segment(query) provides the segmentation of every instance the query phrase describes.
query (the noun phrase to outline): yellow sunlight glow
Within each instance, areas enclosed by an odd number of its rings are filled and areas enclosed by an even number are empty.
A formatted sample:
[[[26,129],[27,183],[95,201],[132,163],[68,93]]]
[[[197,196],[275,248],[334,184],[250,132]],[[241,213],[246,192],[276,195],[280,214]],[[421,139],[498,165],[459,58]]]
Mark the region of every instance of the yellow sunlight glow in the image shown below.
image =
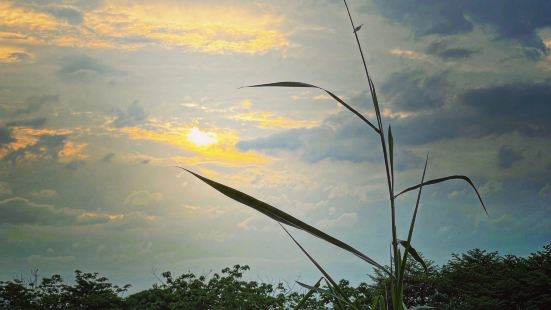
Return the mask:
[[[190,155],[173,157],[179,163],[196,164],[211,162],[227,165],[248,165],[252,164],[261,165],[266,163],[271,159],[264,155],[251,151],[243,151],[238,149],[236,145],[239,140],[237,133],[229,129],[224,129],[210,128],[204,131],[199,130],[196,126],[188,127],[176,126],[169,123],[153,122],[148,129],[136,127],[128,127],[117,129],[126,134],[132,139],[154,141],[168,144],[190,153]]]
[[[204,132],[197,128],[198,127],[193,127],[189,132],[187,135],[187,139],[194,144],[198,146],[208,146],[217,142],[216,136],[217,135],[211,132]]]

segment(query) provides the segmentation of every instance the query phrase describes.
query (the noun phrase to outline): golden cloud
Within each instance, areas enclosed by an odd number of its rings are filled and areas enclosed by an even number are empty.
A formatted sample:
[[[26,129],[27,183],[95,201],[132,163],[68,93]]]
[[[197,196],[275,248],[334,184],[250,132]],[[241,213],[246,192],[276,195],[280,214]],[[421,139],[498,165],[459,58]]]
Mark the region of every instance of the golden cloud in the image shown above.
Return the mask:
[[[0,63],[22,63],[31,61],[34,57],[34,55],[22,48],[14,46],[0,46]]]
[[[91,48],[107,48],[130,49],[149,47],[178,48],[209,53],[234,52],[252,54],[261,53],[271,50],[283,50],[291,45],[286,37],[279,29],[283,21],[283,18],[267,13],[260,13],[252,9],[225,5],[217,5],[181,3],[172,1],[154,2],[141,2],[118,0],[105,1],[102,6],[92,10],[83,12],[82,23],[75,24],[41,11],[49,7],[23,7],[9,2],[0,4],[0,26],[7,31],[0,35],[0,40],[14,43],[39,44]]]
[[[74,159],[82,160],[88,158],[89,156],[83,152],[84,148],[88,145],[85,143],[78,143],[71,141],[67,141],[59,152],[58,155],[60,159],[65,160],[76,160]]]
[[[319,121],[297,120],[274,115],[268,112],[254,112],[250,113],[246,113],[238,114],[231,118],[242,121],[256,122],[260,128],[269,128],[273,127],[286,128],[294,128],[313,127],[319,125]]]
[[[67,135],[73,132],[68,129],[52,129],[44,128],[40,129],[25,127],[14,127],[10,129],[13,141],[0,148],[0,158],[3,158],[14,151],[23,150],[28,147],[35,145],[39,142],[41,136],[50,135]],[[80,144],[70,141],[68,141],[63,143],[61,150],[57,154],[61,160],[74,159],[84,159],[89,156],[82,152],[86,144]],[[33,152],[27,152],[23,155],[26,160],[31,160],[40,158],[48,152],[48,147],[45,144]]]

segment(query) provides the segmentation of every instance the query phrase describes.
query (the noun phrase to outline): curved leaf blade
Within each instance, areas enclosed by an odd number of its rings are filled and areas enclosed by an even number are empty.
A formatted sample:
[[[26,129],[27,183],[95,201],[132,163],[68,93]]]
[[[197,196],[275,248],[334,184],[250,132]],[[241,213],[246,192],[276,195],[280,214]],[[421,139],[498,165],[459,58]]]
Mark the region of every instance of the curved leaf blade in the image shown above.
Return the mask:
[[[294,217],[266,203],[235,189],[209,179],[182,167],[177,167],[188,172],[215,189],[226,196],[234,200],[252,208],[277,221],[307,232],[312,235],[328,242],[359,257],[359,258],[389,274],[389,272],[381,265],[366,255],[349,245]]]
[[[411,244],[404,240],[399,240],[399,244],[402,245],[413,258],[422,265],[426,273],[427,271],[428,273],[428,267],[424,261],[415,249],[415,248],[412,247]]]
[[[315,286],[310,286],[306,284],[296,281],[298,284],[308,289],[310,289],[309,290],[297,304],[295,305],[294,310],[299,310],[313,294],[314,292],[323,291],[321,292],[325,291],[319,288],[319,287],[323,278],[322,276],[314,285]]]
[[[279,224],[281,227],[289,236],[294,242],[310,260],[318,269],[325,277],[326,281],[328,280],[335,288],[336,294],[339,295],[344,300],[348,303],[350,303],[350,302],[342,292],[339,288],[338,285],[326,271],[319,264],[301,245],[289,232],[280,222]]]
[[[416,189],[422,186],[432,185],[450,180],[453,180],[458,179],[466,181],[474,190],[486,214],[488,215],[488,213],[480,194],[472,181],[469,177],[462,175],[451,175],[453,176],[449,176],[441,178],[429,180],[411,187],[405,189],[394,196],[394,198],[396,198],[401,195],[405,193]]]
[[[321,87],[314,85],[301,82],[285,81],[283,82],[278,82],[261,84],[246,86],[243,87],[253,88],[258,87],[297,87],[316,88],[324,91],[335,100],[345,107],[361,119],[374,130],[380,135],[379,129],[372,124],[369,120],[360,113],[345,102],[337,96],[331,92]]]

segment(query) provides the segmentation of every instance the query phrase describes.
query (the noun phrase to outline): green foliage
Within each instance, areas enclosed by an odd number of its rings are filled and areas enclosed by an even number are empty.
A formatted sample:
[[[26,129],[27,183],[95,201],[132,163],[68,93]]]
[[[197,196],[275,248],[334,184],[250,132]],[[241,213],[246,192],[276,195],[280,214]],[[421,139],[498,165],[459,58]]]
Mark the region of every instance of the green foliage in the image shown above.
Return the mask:
[[[286,301],[284,286],[280,284],[276,286],[268,284],[242,280],[243,272],[250,270],[248,266],[236,265],[232,268],[226,268],[222,270],[222,274],[215,273],[212,277],[201,276],[197,277],[192,273],[187,273],[175,278],[168,272],[163,273],[164,283],[155,286],[151,289],[134,294],[127,298],[127,305],[132,309],[281,309]]]
[[[396,309],[391,306],[385,307],[390,300],[391,279],[382,269],[376,269],[370,283],[362,283],[352,287],[348,281],[342,280],[333,285],[321,280],[311,286],[303,284],[308,289],[292,288],[281,283],[271,284],[243,280],[243,274],[249,270],[248,266],[236,265],[232,268],[225,268],[218,274],[196,276],[190,272],[174,277],[169,271],[162,274],[163,284],[156,284],[151,288],[124,298],[120,296],[129,286],[119,287],[110,283],[108,279],[95,273],[75,272],[75,285],[66,285],[58,274],[44,279],[39,283],[26,283],[21,280],[0,282],[0,309],[147,309],[152,310],[175,309],[293,309],[300,305],[300,309],[389,309]],[[404,272],[404,288],[403,301],[406,307],[414,307],[418,305],[430,305],[440,309],[493,309],[518,310],[551,309],[551,243],[526,258],[509,255],[501,256],[497,253],[476,249],[460,255],[454,254],[447,263],[439,267],[419,254],[428,269],[416,260],[408,260]],[[341,293],[340,297],[336,299],[336,289]]]
[[[120,287],[109,282],[107,278],[103,277],[99,277],[98,273],[84,273],[78,270],[75,273],[75,285],[66,285],[58,274],[51,277],[42,279],[41,284],[33,283],[26,284],[23,280],[3,281],[0,282],[0,309],[120,309],[125,307],[123,298],[119,295],[127,291],[130,285]]]

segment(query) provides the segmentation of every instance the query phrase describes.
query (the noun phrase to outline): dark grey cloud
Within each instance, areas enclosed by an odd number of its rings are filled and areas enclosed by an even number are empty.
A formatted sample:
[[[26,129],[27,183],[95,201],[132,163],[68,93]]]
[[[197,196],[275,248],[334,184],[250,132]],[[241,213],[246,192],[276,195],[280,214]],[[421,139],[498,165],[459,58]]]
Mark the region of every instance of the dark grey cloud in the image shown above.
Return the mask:
[[[12,142],[16,140],[12,136],[10,128],[3,126],[1,126],[0,129],[0,146],[11,143]]]
[[[463,93],[459,98],[459,105],[464,106],[476,112],[480,125],[486,128],[490,132],[502,132],[519,131],[532,136],[549,136],[551,133],[551,95],[551,78],[542,82],[530,83],[521,82],[468,90]]]
[[[383,86],[390,105],[398,111],[424,111],[417,116],[390,120],[397,142],[403,146],[397,156],[396,170],[402,170],[420,166],[424,159],[410,152],[406,146],[429,143],[439,140],[461,137],[470,138],[479,138],[494,134],[501,134],[515,132],[530,136],[551,136],[551,79],[541,82],[508,84],[465,90],[454,96],[449,107],[443,108],[440,102],[444,101],[447,88],[427,85],[446,85],[441,74],[426,77],[420,72],[407,72],[401,75],[393,75]],[[257,150],[269,153],[285,150],[298,152],[302,160],[314,162],[324,159],[347,160],[355,162],[379,160],[379,146],[371,136],[371,130],[347,111],[343,111],[324,120],[320,126],[307,129],[292,129],[252,140],[238,142],[237,147],[242,150]],[[520,155],[504,148],[500,153],[501,168],[507,168],[519,159]],[[433,88],[436,95],[427,95]]]
[[[433,55],[443,60],[459,60],[468,58],[472,56],[476,51],[472,49],[457,47],[449,47],[449,40],[439,39],[441,40],[436,40],[429,44],[425,50],[427,54]]]
[[[59,102],[59,95],[44,95],[40,96],[33,96],[26,99],[24,103],[25,107],[23,107],[16,109],[15,113],[16,117],[18,115],[29,114],[37,111],[41,109],[45,105],[51,104],[55,104]]]
[[[110,66],[103,64],[95,59],[84,55],[80,55],[76,56],[65,57],[62,61],[61,66],[57,73],[61,78],[68,80],[81,80],[89,78],[90,74],[101,75],[117,75],[122,74],[122,71],[116,69]]]
[[[0,223],[5,224],[7,223],[12,224],[37,224],[48,225],[65,223],[70,222],[75,219],[73,215],[68,214],[62,210],[57,210],[54,206],[38,204],[23,198],[15,197],[0,201],[0,211],[2,215],[0,219]]]
[[[92,215],[81,210],[66,208],[61,208],[51,205],[38,204],[24,198],[18,197],[14,197],[0,201],[0,214],[3,214],[0,218],[0,224],[8,224],[55,225],[86,224],[93,224],[109,222],[109,217],[102,214],[96,214]]]
[[[414,144],[425,143],[437,140],[459,137],[467,137],[478,138],[493,134],[501,134],[513,132],[518,132],[528,136],[550,137],[551,133],[551,104],[551,79],[544,82],[507,84],[466,90],[460,93],[449,109],[434,110],[432,113],[393,122],[393,130],[408,143]]]
[[[495,33],[496,39],[501,40],[505,39],[519,42],[525,49],[526,56],[536,59],[543,55],[548,53],[548,49],[537,34],[537,30],[551,25],[551,2],[546,0],[520,1],[505,1],[497,0],[475,1],[431,0],[416,0],[412,1],[392,0],[374,0],[375,4],[383,16],[411,28],[417,37],[434,34],[441,35],[451,35],[465,33],[472,31],[475,25],[489,26]]]
[[[47,119],[43,117],[39,117],[37,118],[27,119],[23,120],[19,120],[7,122],[6,125],[8,127],[24,127],[39,128],[43,127],[47,120]]]
[[[515,163],[523,159],[523,156],[519,153],[515,151],[510,147],[506,146],[502,146],[499,151],[498,155],[499,163],[499,167],[503,169],[505,169],[509,168]]]
[[[120,110],[116,111],[117,116],[113,123],[114,127],[125,127],[129,126],[138,125],[144,122],[147,118],[147,114],[144,109],[139,103],[136,99],[133,103],[129,105],[126,111]]]
[[[112,161],[112,160],[115,156],[117,154],[110,152],[112,153],[108,153],[101,158],[100,161],[101,162],[107,163]]]
[[[307,129],[291,129],[265,137],[252,140],[239,142],[236,146],[242,150],[256,150],[274,154],[281,150],[288,151],[297,151],[303,161],[314,163],[326,159],[355,162],[376,161],[381,160],[381,150],[377,139],[372,130],[348,111],[343,111],[324,120],[321,126]],[[418,167],[423,163],[424,159],[412,153],[406,146],[397,150],[395,167],[397,171]]]
[[[324,159],[341,160],[356,162],[371,161],[379,159],[380,148],[374,139],[373,133],[371,129],[347,111],[343,111],[324,120],[320,126],[306,129],[291,129],[265,137],[252,140],[239,142],[236,146],[242,150],[259,150],[268,153],[276,153],[281,150],[294,151],[298,151],[302,160],[309,162],[317,162]]]
[[[407,111],[416,111],[439,108],[445,103],[447,94],[449,89],[449,85],[447,81],[447,73],[442,73],[428,76],[420,71],[406,71],[393,73],[387,81],[382,84],[381,91],[387,101],[394,110]]]

